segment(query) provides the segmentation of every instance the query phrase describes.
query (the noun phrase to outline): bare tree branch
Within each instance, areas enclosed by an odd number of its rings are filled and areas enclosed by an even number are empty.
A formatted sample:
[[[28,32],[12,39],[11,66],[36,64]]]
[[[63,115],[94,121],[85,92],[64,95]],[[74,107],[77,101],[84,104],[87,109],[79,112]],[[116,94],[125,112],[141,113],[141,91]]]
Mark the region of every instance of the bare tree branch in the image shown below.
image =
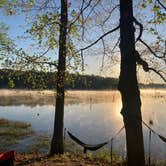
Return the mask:
[[[82,72],[84,69],[84,62],[83,51],[91,47],[97,43],[101,40],[103,41],[103,38],[109,34],[119,29],[120,27],[120,25],[117,26],[117,27],[107,32],[101,36],[95,41],[89,45],[77,51],[76,53],[81,52],[80,56],[81,54],[82,68]]]
[[[163,56],[159,56],[153,51],[149,45],[140,38],[139,41],[146,46],[149,50],[155,57],[163,59],[162,58],[165,60],[166,56],[165,52],[164,54],[163,52]]]
[[[69,31],[68,31],[69,33],[71,28],[80,17],[83,12],[89,7],[92,1],[93,0],[89,0],[88,4],[84,7],[85,0],[83,0],[82,3],[81,7],[80,12],[73,22],[69,25]]]
[[[120,41],[120,36],[112,49],[111,52],[112,54],[113,52],[118,45]]]
[[[82,33],[81,37],[82,35],[82,40],[84,40],[85,29],[84,22],[85,24],[84,19],[84,13],[82,11],[81,16],[81,25],[82,29]]]
[[[97,4],[94,4],[91,8],[90,12],[89,13],[85,19],[85,23],[87,20],[90,16],[92,12],[96,12],[94,10],[97,5],[98,5],[101,0],[99,0],[95,3]],[[91,5],[90,4],[90,6],[91,6]]]
[[[117,26],[117,27],[107,32],[101,36],[95,41],[89,45],[81,49],[82,51],[87,49],[91,47],[97,43],[106,36],[111,33],[119,29],[120,27],[120,25]],[[78,50],[78,52],[79,52],[79,51]]]
[[[157,0],[157,1],[162,8],[166,10],[166,7],[162,4],[160,0]]]
[[[138,25],[140,28],[140,32],[136,40],[136,42],[140,39],[141,39],[143,31],[143,26],[134,16],[133,19],[136,25]]]
[[[102,64],[101,65],[101,72],[103,70],[105,57],[107,55],[106,50],[105,42],[103,38],[100,40],[102,41],[103,49]],[[102,24],[101,26],[102,32],[105,33],[103,26]]]
[[[153,68],[148,66],[148,63],[140,57],[140,53],[139,55],[138,51],[135,50],[135,54],[137,63],[142,66],[145,72],[153,71],[154,72],[162,78],[162,81],[163,79],[165,83],[166,81],[165,77],[160,73],[160,72]]]
[[[82,67],[82,71],[84,71],[84,61],[83,50],[81,50],[81,57]]]
[[[116,5],[109,13],[109,14],[105,20],[104,19],[103,24],[105,24],[111,16],[113,12],[113,11],[119,7],[119,5]],[[107,10],[107,12],[108,12],[108,11]]]
[[[101,69],[103,69],[104,65],[105,56],[106,54],[106,49],[104,39],[103,38],[101,39],[103,46],[103,51],[102,62]]]
[[[42,57],[49,52],[50,48],[49,46],[48,49],[44,52],[38,56],[37,56],[35,60],[36,60]]]
[[[151,48],[148,44],[141,39],[141,38],[143,31],[143,25],[134,17],[133,19],[136,25],[138,25],[140,28],[140,32],[136,40],[136,42],[139,41],[144,44],[153,55],[158,58],[163,59],[166,63],[165,55],[166,57],[166,53],[164,51],[163,56],[158,56]]]
[[[150,70],[154,72],[162,78],[165,83],[166,83],[166,78],[158,71],[153,68],[147,68]]]

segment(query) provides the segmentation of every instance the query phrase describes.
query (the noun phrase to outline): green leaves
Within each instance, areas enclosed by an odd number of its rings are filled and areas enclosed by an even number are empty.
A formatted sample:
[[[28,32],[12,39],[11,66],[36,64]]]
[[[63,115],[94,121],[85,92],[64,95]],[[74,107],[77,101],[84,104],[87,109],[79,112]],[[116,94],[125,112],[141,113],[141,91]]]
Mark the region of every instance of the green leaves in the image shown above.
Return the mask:
[[[10,50],[9,52],[8,48],[9,47],[13,45],[13,41],[9,38],[8,33],[8,29],[9,29],[4,23],[0,23],[0,56],[1,66],[3,63],[1,62],[5,61],[5,58],[10,54]]]
[[[16,8],[17,0],[0,0],[0,8],[8,15],[12,15],[16,13],[15,6]]]
[[[145,12],[147,16],[146,17],[145,24],[147,21],[148,25],[147,23],[148,26],[147,27],[149,31],[153,36],[154,34],[155,39],[155,43],[158,44],[163,45],[164,41],[163,39],[162,32],[159,31],[160,27],[164,25],[166,21],[166,15],[165,11],[159,2],[154,0],[142,0],[141,3],[141,7],[143,11],[144,9],[144,13]],[[164,5],[166,4],[166,0],[164,0],[164,3],[162,0],[162,4]]]
[[[149,23],[156,24],[160,24],[165,23],[166,19],[166,14],[161,5],[158,3],[152,0],[142,0],[141,7],[142,9],[149,8],[150,8],[153,15],[153,12],[155,16],[152,20],[148,21]],[[165,5],[166,1],[166,0],[164,0],[163,5]]]
[[[5,5],[6,0],[0,0],[0,8],[3,7],[4,3]]]
[[[160,10],[160,7],[155,5],[154,6],[152,9],[152,11],[157,12],[161,11]]]
[[[148,0],[148,3],[151,4],[152,4],[152,0]]]
[[[146,3],[142,3],[141,7],[144,9],[145,7],[146,9]]]
[[[12,89],[13,88],[15,87],[14,81],[10,79],[9,78],[8,87]]]
[[[59,38],[58,39],[59,33],[59,23],[58,25],[59,17],[59,13],[58,11],[53,13],[52,12],[40,13],[42,14],[38,15],[36,19],[33,23],[31,27],[27,32],[30,33],[35,39],[37,36],[38,42],[39,46],[40,45],[44,42],[45,44],[49,45],[50,48],[53,49],[57,47],[57,45]]]
[[[33,6],[34,4],[34,0],[30,0],[29,2],[29,6]]]

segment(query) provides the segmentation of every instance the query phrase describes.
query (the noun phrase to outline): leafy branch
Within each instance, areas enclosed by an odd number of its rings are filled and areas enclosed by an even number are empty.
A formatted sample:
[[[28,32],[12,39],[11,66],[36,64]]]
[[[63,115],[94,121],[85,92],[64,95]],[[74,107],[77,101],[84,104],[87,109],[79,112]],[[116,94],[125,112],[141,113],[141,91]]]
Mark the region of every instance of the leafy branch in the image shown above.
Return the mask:
[[[58,65],[53,62],[49,62],[44,60],[43,61],[39,60],[41,61],[38,60],[45,55],[49,50],[51,48],[48,48],[45,52],[40,55],[36,57],[36,56],[34,57],[30,56],[23,51],[22,49],[18,50],[15,49],[8,46],[7,47],[8,51],[10,51],[15,54],[15,55],[19,57],[23,60],[25,61],[25,63],[41,64],[44,64],[53,66],[58,67],[56,66]],[[15,64],[18,64],[16,61]]]

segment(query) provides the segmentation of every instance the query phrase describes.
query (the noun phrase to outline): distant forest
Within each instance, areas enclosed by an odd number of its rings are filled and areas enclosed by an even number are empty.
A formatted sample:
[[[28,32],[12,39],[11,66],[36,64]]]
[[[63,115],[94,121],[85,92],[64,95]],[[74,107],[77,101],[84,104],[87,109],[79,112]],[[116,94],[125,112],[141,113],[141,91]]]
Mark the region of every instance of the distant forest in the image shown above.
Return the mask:
[[[6,69],[1,69],[0,72],[0,88],[2,89],[6,88],[21,89],[55,89],[56,83],[56,74],[55,72],[51,72],[31,71],[18,71]],[[91,75],[69,74],[68,72],[66,79],[65,89],[78,90],[96,90],[113,89],[117,89],[118,81],[118,79],[116,78],[104,77],[92,75]],[[142,88],[166,88],[166,84],[140,84],[139,86]]]

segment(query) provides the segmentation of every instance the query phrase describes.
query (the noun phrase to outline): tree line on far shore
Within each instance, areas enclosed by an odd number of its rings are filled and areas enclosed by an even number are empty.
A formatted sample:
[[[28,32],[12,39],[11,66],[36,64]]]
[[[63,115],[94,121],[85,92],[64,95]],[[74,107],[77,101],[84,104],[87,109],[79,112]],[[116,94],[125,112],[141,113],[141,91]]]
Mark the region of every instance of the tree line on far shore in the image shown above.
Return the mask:
[[[0,72],[0,88],[7,88],[13,89],[11,88],[18,89],[55,89],[56,83],[56,72],[52,72],[34,71],[18,71],[6,69],[1,69]],[[65,85],[66,89],[77,90],[75,89],[82,90],[96,90],[113,89],[117,89],[118,79],[116,78],[105,77],[92,75],[88,75],[72,74],[67,73],[66,81]],[[142,84],[141,82],[140,87],[143,88],[166,88],[165,84],[156,84],[152,83],[148,84]]]

